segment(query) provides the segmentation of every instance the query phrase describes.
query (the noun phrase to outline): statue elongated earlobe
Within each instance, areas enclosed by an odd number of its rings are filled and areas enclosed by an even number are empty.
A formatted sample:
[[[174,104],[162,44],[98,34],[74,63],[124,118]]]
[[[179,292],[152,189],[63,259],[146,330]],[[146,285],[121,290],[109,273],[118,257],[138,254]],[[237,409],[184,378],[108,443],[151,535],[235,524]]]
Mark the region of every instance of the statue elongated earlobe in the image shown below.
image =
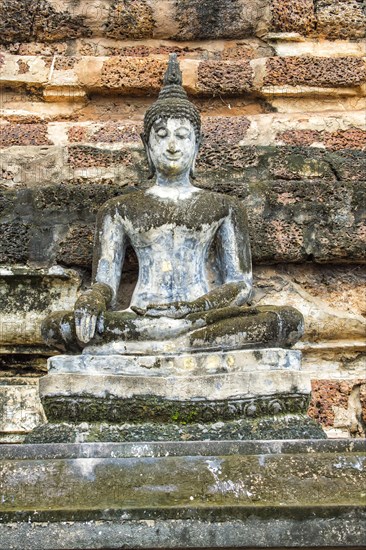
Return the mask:
[[[148,161],[149,171],[148,179],[152,179],[154,176],[156,171],[155,166],[152,161],[149,149],[148,144],[143,133],[141,133],[140,136],[142,140],[147,158]]]
[[[200,148],[202,144],[203,138],[204,136],[201,134],[200,138],[196,145],[196,150],[195,154],[190,171],[190,176],[192,180],[194,180],[196,179],[195,172],[195,165],[197,156]]]

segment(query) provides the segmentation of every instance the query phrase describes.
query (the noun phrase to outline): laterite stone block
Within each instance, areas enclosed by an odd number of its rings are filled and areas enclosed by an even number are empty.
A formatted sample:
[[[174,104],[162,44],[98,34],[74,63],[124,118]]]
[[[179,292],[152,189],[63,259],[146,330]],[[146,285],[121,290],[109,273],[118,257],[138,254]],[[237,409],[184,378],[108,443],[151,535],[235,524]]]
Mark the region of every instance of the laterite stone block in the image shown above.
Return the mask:
[[[274,57],[267,60],[266,65],[266,72],[264,81],[264,85],[284,86],[288,85],[292,86],[296,86],[341,87],[358,86],[366,81],[366,66],[364,60],[359,58],[351,57],[328,58],[324,57],[299,57]]]
[[[238,95],[244,92],[252,91],[253,87],[253,69],[248,61],[234,61],[230,62],[212,61],[201,62],[198,69],[198,91],[206,94],[215,95],[225,94],[226,95]]]

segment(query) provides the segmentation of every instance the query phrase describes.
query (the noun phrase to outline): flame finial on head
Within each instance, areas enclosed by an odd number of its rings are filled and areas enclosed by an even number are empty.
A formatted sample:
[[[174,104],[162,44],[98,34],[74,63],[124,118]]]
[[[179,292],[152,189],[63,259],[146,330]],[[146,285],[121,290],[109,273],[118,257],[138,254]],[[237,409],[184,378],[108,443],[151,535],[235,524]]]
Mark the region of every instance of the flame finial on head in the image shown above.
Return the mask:
[[[177,54],[174,53],[169,56],[168,66],[163,80],[164,86],[171,85],[182,85],[182,75],[177,58]]]

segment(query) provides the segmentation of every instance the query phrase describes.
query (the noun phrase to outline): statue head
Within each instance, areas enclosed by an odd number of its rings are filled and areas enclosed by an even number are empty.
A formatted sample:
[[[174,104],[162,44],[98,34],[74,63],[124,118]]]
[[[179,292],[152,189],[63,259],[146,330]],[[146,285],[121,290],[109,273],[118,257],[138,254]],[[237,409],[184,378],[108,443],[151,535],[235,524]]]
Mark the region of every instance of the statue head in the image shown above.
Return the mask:
[[[169,175],[177,174],[189,167],[191,176],[194,177],[194,164],[201,140],[201,123],[199,111],[188,99],[187,95],[182,85],[182,76],[176,54],[170,54],[167,70],[164,77],[163,86],[159,94],[158,100],[151,105],[145,113],[144,122],[144,131],[141,135],[146,151],[150,169],[150,179],[157,170]]]

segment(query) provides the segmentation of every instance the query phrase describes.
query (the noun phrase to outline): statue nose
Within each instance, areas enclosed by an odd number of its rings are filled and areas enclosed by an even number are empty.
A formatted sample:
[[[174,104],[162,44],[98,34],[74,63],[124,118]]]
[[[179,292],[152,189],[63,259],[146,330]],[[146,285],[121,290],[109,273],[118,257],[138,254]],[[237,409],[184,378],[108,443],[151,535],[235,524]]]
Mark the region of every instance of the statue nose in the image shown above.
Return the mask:
[[[177,146],[176,140],[172,139],[171,139],[168,144],[168,152],[173,153],[177,152],[178,149]]]

